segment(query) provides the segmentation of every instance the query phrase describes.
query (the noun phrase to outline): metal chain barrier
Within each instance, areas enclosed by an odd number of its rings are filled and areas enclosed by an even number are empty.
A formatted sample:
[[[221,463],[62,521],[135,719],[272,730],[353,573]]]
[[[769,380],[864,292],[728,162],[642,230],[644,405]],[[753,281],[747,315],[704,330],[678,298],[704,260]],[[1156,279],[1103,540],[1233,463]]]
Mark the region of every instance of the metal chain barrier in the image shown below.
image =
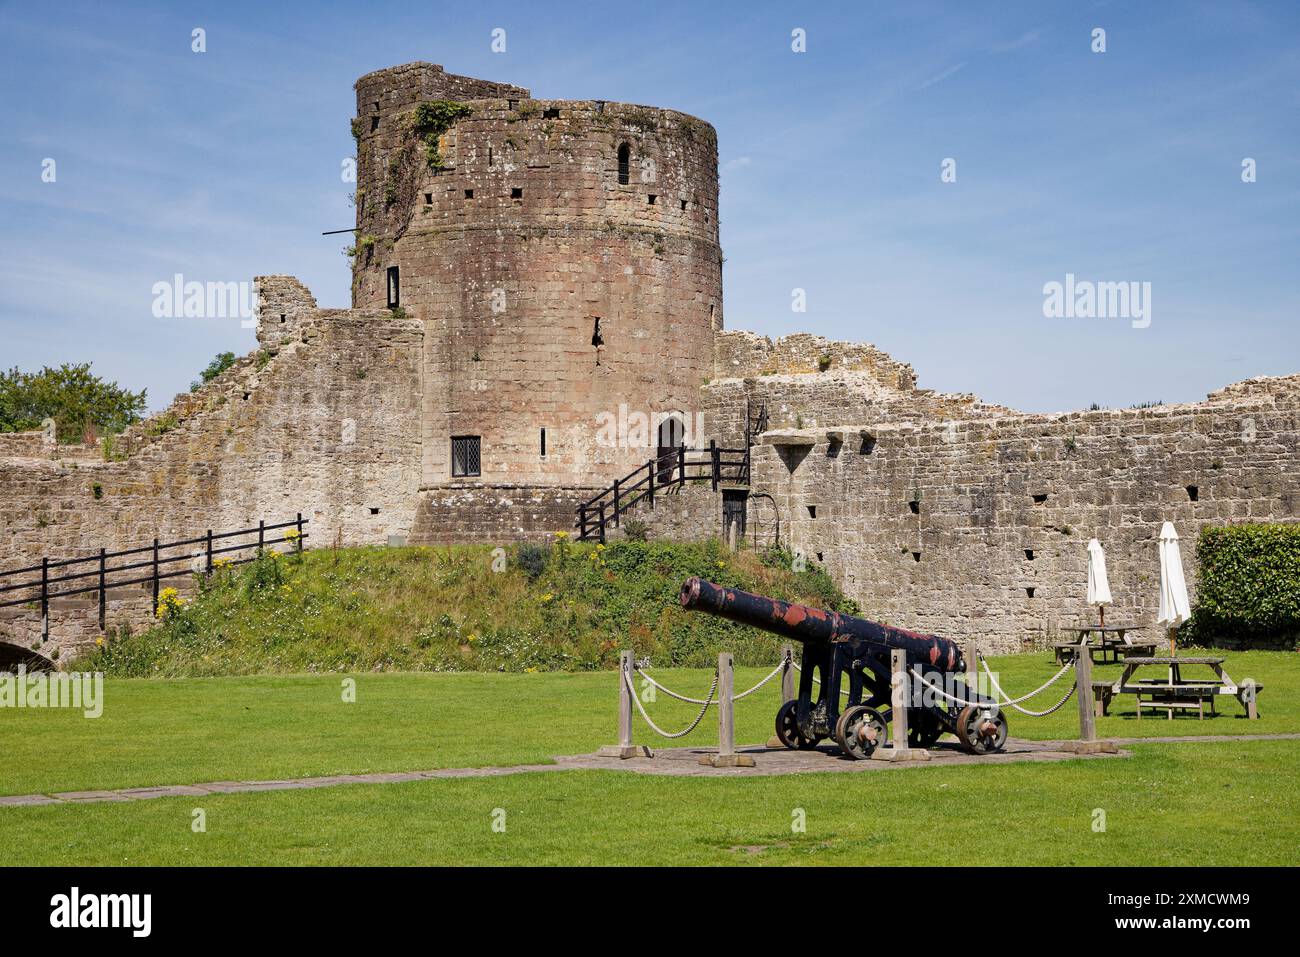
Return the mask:
[[[703,702],[703,706],[695,718],[685,730],[675,733],[668,733],[659,728],[649,716],[631,683],[631,677],[623,671],[623,679],[627,687],[629,694],[649,727],[661,736],[668,739],[677,739],[685,736],[695,729],[703,719],[712,700],[718,684],[719,676],[716,670],[707,697]]]

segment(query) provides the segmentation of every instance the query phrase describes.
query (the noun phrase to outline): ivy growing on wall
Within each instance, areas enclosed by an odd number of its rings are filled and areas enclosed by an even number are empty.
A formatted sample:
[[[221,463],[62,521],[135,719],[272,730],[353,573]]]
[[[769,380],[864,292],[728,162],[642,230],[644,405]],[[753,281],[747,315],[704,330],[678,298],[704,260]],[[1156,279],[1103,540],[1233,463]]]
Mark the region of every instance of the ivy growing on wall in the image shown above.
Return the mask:
[[[470,108],[462,103],[445,100],[433,100],[420,103],[402,117],[401,124],[405,135],[401,146],[392,152],[388,159],[383,191],[384,206],[386,210],[395,210],[402,218],[394,231],[394,238],[401,237],[410,222],[421,172],[425,170],[440,170],[445,166],[440,147],[441,139],[454,123],[471,114]]]

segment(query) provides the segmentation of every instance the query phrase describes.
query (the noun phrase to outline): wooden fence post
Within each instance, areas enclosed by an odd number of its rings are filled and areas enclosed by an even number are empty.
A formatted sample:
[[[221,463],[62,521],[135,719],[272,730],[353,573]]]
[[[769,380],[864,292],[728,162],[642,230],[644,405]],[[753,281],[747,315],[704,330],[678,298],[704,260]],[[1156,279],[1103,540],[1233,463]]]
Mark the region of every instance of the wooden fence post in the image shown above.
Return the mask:
[[[616,478],[613,483],[613,522],[616,527],[621,527],[620,522],[620,479]]]
[[[1092,742],[1096,740],[1096,721],[1091,680],[1091,670],[1092,662],[1090,648],[1082,647],[1076,657],[1076,693],[1078,700],[1080,723],[1080,740],[1084,742]]]
[[[974,640],[968,640],[965,644],[963,652],[966,666],[965,675],[965,681],[968,692],[968,698],[977,693],[979,676],[978,659],[978,646]]]
[[[598,755],[623,759],[638,757],[653,757],[649,747],[634,745],[632,738],[633,704],[630,687],[634,673],[633,666],[633,652],[629,650],[620,652],[619,663],[619,695],[618,726],[619,742],[615,745],[603,746],[597,750]]]
[[[678,451],[679,473],[679,479],[678,484],[684,487],[686,480],[686,448],[684,440],[680,444]]]
[[[599,540],[600,544],[605,544],[606,540],[606,523],[605,506],[603,502],[599,506]]]
[[[647,463],[648,475],[648,494],[650,510],[655,510],[655,472],[656,462],[652,459]]]
[[[908,748],[907,737],[908,732],[907,713],[909,684],[906,669],[906,653],[902,650],[894,648],[891,652],[891,702],[893,717],[891,724],[891,741],[896,751]]]
[[[907,670],[906,651],[894,648],[891,652],[891,697],[892,719],[890,723],[892,748],[877,746],[870,756],[874,760],[893,761],[930,760],[930,752],[922,748],[913,749],[908,746],[908,728],[907,711],[909,700],[910,677]]]
[[[297,513],[296,526],[297,533],[296,546],[297,553],[301,555],[303,548],[303,534],[302,529],[304,521],[301,512]]]
[[[1080,736],[1078,741],[1063,742],[1062,749],[1073,753],[1114,753],[1118,751],[1117,745],[1110,741],[1097,739],[1095,706],[1092,685],[1092,665],[1091,650],[1086,644],[1078,648],[1074,661],[1076,673],[1076,687],[1075,691],[1078,703],[1080,726]]]
[[[211,529],[208,529],[206,535],[206,550],[205,573],[207,576],[211,576],[213,569],[213,534]]]
[[[265,520],[259,520],[258,537],[258,548],[259,552],[264,550],[265,542]]]
[[[710,455],[711,471],[712,489],[715,493],[719,488],[720,471],[720,462],[719,451],[715,439],[710,439]]]
[[[699,763],[717,768],[724,767],[755,767],[755,761],[752,755],[735,753],[734,740],[734,679],[733,656],[728,652],[722,652],[718,658],[718,685],[719,749],[717,755],[705,755],[700,757]]]
[[[99,556],[98,577],[98,617],[99,629],[101,633],[105,631],[106,623],[106,549],[101,547]]]

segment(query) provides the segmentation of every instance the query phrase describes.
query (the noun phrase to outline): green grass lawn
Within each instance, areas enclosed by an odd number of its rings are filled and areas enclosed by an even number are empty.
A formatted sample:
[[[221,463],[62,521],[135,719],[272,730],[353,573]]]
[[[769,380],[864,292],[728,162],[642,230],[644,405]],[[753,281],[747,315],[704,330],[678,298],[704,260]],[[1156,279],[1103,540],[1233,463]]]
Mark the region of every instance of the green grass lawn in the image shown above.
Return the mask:
[[[617,676],[609,671],[592,673],[484,674],[364,674],[356,676],[356,703],[342,701],[342,675],[263,676],[195,679],[105,679],[104,716],[90,721],[72,710],[0,710],[0,795],[342,773],[546,762],[556,755],[588,752],[615,739]],[[1132,702],[1122,695],[1110,716],[1098,722],[1101,735],[1125,736],[1300,732],[1300,679],[1291,653],[1228,653],[1228,671],[1238,682],[1250,675],[1267,686],[1260,698],[1261,721],[1245,721],[1235,700],[1226,700],[1219,718],[1135,719]],[[777,680],[737,706],[737,741],[758,744],[768,739],[779,700]],[[1038,685],[1055,670],[1045,652],[994,659],[1004,687],[1013,696]],[[1039,739],[1077,736],[1077,709],[1072,701],[1054,715],[1039,720],[1010,712],[1012,735]],[[697,708],[662,696],[647,708],[666,731],[685,727]],[[654,672],[670,687],[702,698],[712,672],[678,669]],[[716,744],[716,719],[711,716],[678,745]],[[767,669],[738,668],[737,690],[751,686]],[[659,746],[637,716],[636,740]],[[1043,695],[1044,707],[1062,693],[1068,676]],[[1114,665],[1096,670],[1097,675],[1119,674]]]
[[[733,779],[662,778],[607,771],[573,771],[381,785],[353,785],[319,790],[164,799],[117,804],[0,809],[0,864],[165,865],[243,864],[314,865],[596,864],[600,865],[925,864],[950,865],[1295,865],[1300,858],[1300,747],[1295,742],[1138,744],[1132,757],[1052,763],[897,769],[865,774],[813,774]],[[191,832],[193,809],[206,812],[206,833]],[[505,810],[505,833],[492,830],[496,809]],[[1105,815],[1105,831],[1093,830],[1099,808]],[[791,825],[801,813],[807,830],[795,834]]]

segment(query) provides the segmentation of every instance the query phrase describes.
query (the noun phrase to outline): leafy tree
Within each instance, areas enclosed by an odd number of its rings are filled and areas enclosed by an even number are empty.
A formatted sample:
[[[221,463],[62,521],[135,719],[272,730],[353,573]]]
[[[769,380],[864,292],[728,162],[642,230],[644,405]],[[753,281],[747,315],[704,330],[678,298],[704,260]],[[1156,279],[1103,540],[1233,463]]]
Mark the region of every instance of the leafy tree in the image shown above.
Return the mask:
[[[27,431],[39,429],[44,418],[53,418],[57,426],[59,441],[70,444],[80,441],[87,432],[117,433],[139,420],[146,404],[146,390],[135,393],[103,380],[90,371],[91,363],[65,364],[56,369],[47,366],[37,373],[24,373],[16,367],[7,372],[0,371],[0,432]]]
[[[224,352],[218,354],[201,373],[201,381],[196,380],[191,382],[191,392],[194,392],[232,366],[236,360],[235,354],[231,352]]]

